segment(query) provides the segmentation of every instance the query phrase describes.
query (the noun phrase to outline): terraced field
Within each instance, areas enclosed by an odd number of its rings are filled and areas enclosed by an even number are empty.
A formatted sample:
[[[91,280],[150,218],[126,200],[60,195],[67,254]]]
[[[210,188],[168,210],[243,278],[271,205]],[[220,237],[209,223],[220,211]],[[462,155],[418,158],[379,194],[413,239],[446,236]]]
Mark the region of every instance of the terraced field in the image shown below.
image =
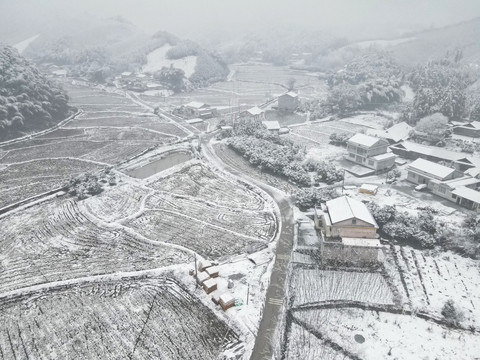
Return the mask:
[[[42,294],[29,298],[20,298],[15,302],[3,302],[0,306],[0,321],[2,325],[0,332],[0,353],[3,359],[128,359],[218,359],[225,349],[239,344],[237,335],[212,312],[171,278],[165,277],[142,280],[137,279],[105,282],[101,284],[89,283],[72,288],[53,289],[49,294]]]
[[[156,268],[187,261],[187,253],[140,237],[125,230],[119,226],[108,226],[97,223],[87,216],[82,204],[67,200],[61,202],[55,201],[4,217],[0,229],[0,263],[3,270],[0,274],[0,293],[11,290],[43,283],[95,275],[113,273],[119,271],[132,271]]]

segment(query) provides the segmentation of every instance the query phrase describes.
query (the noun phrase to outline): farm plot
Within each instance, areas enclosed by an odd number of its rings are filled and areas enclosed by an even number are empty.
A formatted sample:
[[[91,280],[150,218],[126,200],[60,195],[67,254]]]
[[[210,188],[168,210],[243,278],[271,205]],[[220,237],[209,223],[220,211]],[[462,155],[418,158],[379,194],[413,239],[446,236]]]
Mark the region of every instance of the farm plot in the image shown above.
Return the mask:
[[[55,290],[45,295],[22,299],[15,303],[8,303],[1,305],[0,353],[4,359],[49,359],[54,358],[65,359],[217,359],[227,349],[240,343],[236,334],[209,309],[170,278],[153,278],[144,280],[135,280],[111,281],[103,284],[93,283],[72,288]]]
[[[119,105],[130,104],[133,102],[124,96],[119,95],[112,93],[95,93],[97,94],[92,94],[78,95],[71,97],[71,103],[75,105],[92,104],[99,104],[101,105],[106,104]]]
[[[121,184],[111,188],[94,197],[87,198],[83,202],[83,204],[88,211],[104,221],[109,222],[113,222],[133,214],[141,210],[141,206],[142,200],[146,198],[148,191],[142,188],[133,186],[129,184]]]
[[[395,246],[393,255],[397,260],[398,268],[391,268],[390,271],[398,271],[401,277],[396,281],[403,279],[411,306],[416,309],[431,313],[437,316],[441,316],[441,309],[447,300],[453,300],[458,308],[465,314],[464,325],[476,324],[480,323],[480,295],[477,290],[480,286],[480,274],[477,262],[452,253],[432,254],[406,247]],[[396,286],[402,286],[401,282]]]
[[[303,327],[294,323],[293,323],[289,332],[287,349],[285,359],[292,360],[345,360],[345,355],[333,349]]]
[[[144,129],[140,128],[111,128],[108,127],[104,128],[88,128],[84,130],[87,138],[90,140],[101,141],[127,141],[131,140],[136,141],[155,141],[161,143],[167,143],[175,140],[176,138],[174,136],[163,134],[157,132]]]
[[[388,284],[380,273],[353,272],[341,271],[332,271],[316,269],[296,268],[294,272],[291,285],[295,293],[294,306],[307,305],[312,305],[324,302],[335,301],[333,302],[350,301],[363,302],[371,304],[393,304],[393,294]]]
[[[301,324],[322,334],[327,339],[354,355],[366,360],[388,359],[392,358],[403,359],[424,359],[428,358],[443,359],[475,359],[480,351],[480,336],[471,332],[448,329],[435,323],[412,316],[382,312],[367,311],[356,309],[324,309],[322,310],[297,311],[293,312],[293,322]]]
[[[68,159],[44,159],[18,164],[9,165],[0,171],[0,208],[19,201],[51,190],[64,184],[70,177],[75,176],[88,171],[94,172],[100,170],[104,166],[80,160]]]
[[[219,176],[202,164],[195,164],[185,167],[179,171],[169,176],[150,183],[148,186],[156,190],[174,194],[196,197],[206,199],[219,205],[259,210],[264,208],[264,201],[258,194],[239,183],[235,183]]]
[[[247,250],[247,247],[257,247],[266,243],[260,240],[242,235],[195,219],[188,216],[167,211],[157,210],[148,210],[143,213],[132,220],[127,221],[125,225],[133,229],[140,234],[152,240],[177,245],[190,249],[204,257],[214,259],[226,256],[243,253]]]
[[[233,209],[222,207],[210,202],[197,199],[190,199],[178,196],[170,196],[166,194],[156,194],[148,198],[145,204],[147,208],[171,211],[187,215],[198,220],[240,233],[249,236],[256,237],[263,240],[271,240],[275,233],[276,225],[276,221],[273,214],[267,211],[253,210],[249,211],[240,209]]]
[[[0,263],[3,270],[0,273],[0,292],[43,283],[100,274],[107,274],[119,271],[130,271],[156,268],[187,261],[187,254],[179,249],[174,249],[130,234],[118,226],[102,227],[91,221],[79,207],[79,203],[66,200],[61,202],[57,200],[40,206],[33,207],[20,213],[11,214],[2,219],[2,227],[0,227]]]
[[[83,129],[68,129],[60,128],[46,134],[37,137],[37,139],[60,139],[65,138],[80,137],[85,135],[85,133]]]
[[[0,161],[0,163],[8,164],[12,164],[27,161],[50,158],[81,157],[89,153],[102,148],[108,144],[108,142],[99,141],[72,140],[70,141],[65,141],[55,142],[48,144],[22,148],[20,149],[10,150]]]

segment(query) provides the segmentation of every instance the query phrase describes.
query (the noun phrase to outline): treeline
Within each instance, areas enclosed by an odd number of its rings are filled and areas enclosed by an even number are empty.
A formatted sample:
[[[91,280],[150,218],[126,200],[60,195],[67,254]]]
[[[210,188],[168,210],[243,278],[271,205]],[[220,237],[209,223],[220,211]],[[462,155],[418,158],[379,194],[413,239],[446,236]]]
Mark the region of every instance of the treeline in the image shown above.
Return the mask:
[[[228,146],[244,157],[253,165],[258,167],[262,170],[283,176],[292,182],[300,186],[310,186],[315,184],[324,183],[331,184],[343,179],[343,171],[336,168],[333,164],[310,159],[306,159],[306,152],[304,148],[296,144],[291,140],[282,138],[276,134],[271,134],[260,121],[251,119],[241,119],[234,124],[232,136],[227,141]]]
[[[9,46],[0,46],[0,139],[5,140],[20,136],[27,132],[47,128],[68,116],[69,109],[68,104],[68,97],[59,85],[48,79],[32,64],[19,55],[16,49]]]
[[[445,250],[451,250],[466,256],[474,258],[480,258],[480,219],[475,215],[470,216],[460,228],[452,226],[444,222],[439,221],[436,216],[437,211],[435,209],[428,207],[421,209],[418,215],[413,215],[406,212],[400,212],[393,206],[386,205],[382,206],[372,202],[367,205],[373,216],[379,226],[379,230],[382,235],[392,238],[400,243],[424,249],[431,249],[435,247],[440,247]]]

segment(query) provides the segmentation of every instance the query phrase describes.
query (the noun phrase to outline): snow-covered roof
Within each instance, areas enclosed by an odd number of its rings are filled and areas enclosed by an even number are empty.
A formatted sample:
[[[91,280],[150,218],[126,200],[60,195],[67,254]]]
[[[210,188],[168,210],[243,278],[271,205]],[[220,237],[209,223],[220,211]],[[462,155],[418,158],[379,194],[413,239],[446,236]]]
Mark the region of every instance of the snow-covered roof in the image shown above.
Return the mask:
[[[284,95],[294,98],[298,97],[298,94],[296,92],[290,91],[282,95],[283,97]]]
[[[263,111],[265,110],[260,109],[260,108],[256,106],[254,107],[253,107],[247,110],[248,113],[252,115],[259,115],[265,112]]]
[[[400,123],[396,124],[389,128],[385,130],[373,129],[368,129],[367,132],[368,135],[375,136],[388,139],[394,142],[398,142],[404,140],[408,138],[410,133],[413,128],[405,122]]]
[[[457,188],[451,193],[459,197],[475,202],[475,203],[480,204],[480,192],[477,191],[466,187],[462,186]]]
[[[334,224],[350,219],[356,218],[372,225],[378,227],[373,217],[368,209],[365,204],[360,201],[350,198],[346,196],[341,197],[327,201],[326,204],[331,222]]]
[[[396,156],[396,155],[392,153],[384,153],[386,154],[381,154],[373,157],[376,161],[380,161],[389,159],[397,157]]]
[[[210,278],[210,279],[207,280],[203,282],[203,286],[205,286],[207,288],[211,288],[217,285],[217,283],[215,279]]]
[[[409,166],[408,164],[407,170],[418,171],[426,173],[431,175],[439,179],[443,179],[455,172],[455,169],[450,168],[430,161],[420,158],[412,162]]]
[[[453,161],[458,161],[472,157],[466,153],[458,152],[447,150],[437,147],[423,145],[408,141],[404,141],[402,142],[391,146],[392,149],[404,149],[407,151],[419,153],[430,156],[446,160]]]
[[[277,121],[263,121],[262,123],[266,126],[268,130],[279,130],[280,128],[279,122]]]
[[[480,168],[476,167],[468,169],[464,172],[467,175],[469,175],[473,177],[478,177],[476,176],[480,175]]]
[[[195,119],[190,119],[186,120],[187,125],[188,124],[191,124],[200,123],[204,121],[203,119],[197,118],[193,118]]]
[[[189,103],[184,106],[197,109],[203,108],[201,107],[209,106],[206,104],[201,102],[193,101]]]
[[[234,296],[231,293],[227,292],[225,293],[224,293],[220,296],[219,301],[226,305],[227,304],[234,302],[235,300]]]
[[[203,284],[204,281],[209,279],[211,277],[205,272],[198,272],[197,275],[197,281],[201,284]]]
[[[361,190],[365,190],[371,192],[376,192],[378,190],[378,186],[373,184],[362,184],[360,188]]]
[[[132,75],[132,72],[122,72],[121,75],[123,76],[127,76],[125,77],[130,76]]]
[[[447,185],[451,188],[456,188],[462,186],[467,186],[476,184],[480,183],[480,179],[478,179],[474,177],[469,176],[465,176],[463,177],[446,181],[442,182]]]
[[[217,266],[212,266],[208,268],[205,271],[211,276],[213,274],[218,274],[219,272],[219,267]]]
[[[359,133],[357,133],[347,141],[353,143],[367,147],[370,147],[376,144],[380,141],[382,141],[382,140],[376,137],[371,136]]]
[[[473,129],[480,129],[480,121],[472,121],[474,122],[459,124],[456,126],[460,127],[465,127]]]

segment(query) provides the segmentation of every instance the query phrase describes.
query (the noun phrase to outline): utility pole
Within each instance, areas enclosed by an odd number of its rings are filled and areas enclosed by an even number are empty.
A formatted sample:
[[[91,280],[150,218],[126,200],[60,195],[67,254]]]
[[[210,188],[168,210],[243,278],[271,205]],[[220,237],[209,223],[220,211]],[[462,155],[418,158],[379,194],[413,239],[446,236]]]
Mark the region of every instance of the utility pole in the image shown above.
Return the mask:
[[[195,283],[197,289],[198,288],[197,275],[197,265],[196,252],[194,256],[195,270],[195,281],[194,279]]]
[[[342,188],[342,194],[344,193],[344,189],[345,177],[345,168],[343,169],[343,173]]]
[[[248,306],[249,300],[249,284],[248,282],[247,289],[247,296],[246,303]]]

